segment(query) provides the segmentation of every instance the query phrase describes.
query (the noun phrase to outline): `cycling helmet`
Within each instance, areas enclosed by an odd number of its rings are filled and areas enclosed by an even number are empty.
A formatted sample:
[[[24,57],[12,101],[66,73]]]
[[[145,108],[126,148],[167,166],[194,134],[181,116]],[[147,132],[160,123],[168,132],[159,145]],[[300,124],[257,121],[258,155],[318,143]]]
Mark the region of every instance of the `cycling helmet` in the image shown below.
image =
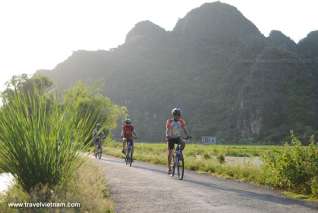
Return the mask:
[[[126,124],[131,124],[131,121],[128,117],[125,121]]]
[[[179,108],[174,108],[173,110],[172,108],[171,114],[174,116],[181,116],[181,109]]]

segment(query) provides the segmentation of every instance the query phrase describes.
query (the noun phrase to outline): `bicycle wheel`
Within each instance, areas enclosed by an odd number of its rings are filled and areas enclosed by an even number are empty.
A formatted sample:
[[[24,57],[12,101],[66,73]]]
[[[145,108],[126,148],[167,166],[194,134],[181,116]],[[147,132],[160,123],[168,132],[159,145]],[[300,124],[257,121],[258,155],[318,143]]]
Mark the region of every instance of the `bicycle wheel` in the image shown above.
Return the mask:
[[[126,165],[128,165],[128,159],[129,161],[128,157],[129,159],[128,154],[128,149],[126,152],[125,161]]]
[[[98,159],[101,159],[102,155],[102,148],[100,147],[98,151]]]
[[[132,153],[132,148],[130,149],[129,160],[129,166],[131,167],[133,159],[132,156],[133,158]]]
[[[172,156],[170,168],[172,169],[171,176],[173,177],[175,174],[176,165],[175,160],[176,158],[174,154]]]
[[[126,165],[130,164],[130,155],[131,149],[128,147],[127,147],[125,161],[126,161]]]
[[[177,163],[177,169],[178,179],[181,180],[183,179],[184,175],[184,160],[182,154],[179,158],[178,156],[178,161],[176,161]]]
[[[94,155],[97,160],[98,155],[97,157],[98,153],[98,150],[96,146],[95,145]]]

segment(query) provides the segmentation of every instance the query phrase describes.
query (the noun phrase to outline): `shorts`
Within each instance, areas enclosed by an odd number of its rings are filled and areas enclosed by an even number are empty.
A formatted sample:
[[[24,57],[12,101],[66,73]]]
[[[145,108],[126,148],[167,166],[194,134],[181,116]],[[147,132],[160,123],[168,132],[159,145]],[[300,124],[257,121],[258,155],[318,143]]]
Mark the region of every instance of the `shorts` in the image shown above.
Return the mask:
[[[182,142],[181,138],[171,138],[169,139],[168,140],[168,149],[170,150],[174,149],[174,145],[176,144],[180,144],[181,143],[182,145],[183,141]]]
[[[95,146],[100,145],[102,141],[99,137],[95,138],[93,140]]]
[[[127,141],[123,141],[123,143],[127,143],[127,145],[129,141],[133,146],[134,143],[132,138],[128,139],[125,140]]]
[[[101,144],[102,143],[95,143],[95,147],[96,149],[100,149],[102,147]]]

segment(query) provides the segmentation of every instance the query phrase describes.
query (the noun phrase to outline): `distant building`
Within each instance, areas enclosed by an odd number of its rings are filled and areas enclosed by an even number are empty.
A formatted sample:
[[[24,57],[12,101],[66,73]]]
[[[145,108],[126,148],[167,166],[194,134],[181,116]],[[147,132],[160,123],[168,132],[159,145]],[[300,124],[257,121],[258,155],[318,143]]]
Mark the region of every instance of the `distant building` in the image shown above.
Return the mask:
[[[210,136],[202,136],[201,139],[202,144],[216,144],[217,142],[216,137]]]

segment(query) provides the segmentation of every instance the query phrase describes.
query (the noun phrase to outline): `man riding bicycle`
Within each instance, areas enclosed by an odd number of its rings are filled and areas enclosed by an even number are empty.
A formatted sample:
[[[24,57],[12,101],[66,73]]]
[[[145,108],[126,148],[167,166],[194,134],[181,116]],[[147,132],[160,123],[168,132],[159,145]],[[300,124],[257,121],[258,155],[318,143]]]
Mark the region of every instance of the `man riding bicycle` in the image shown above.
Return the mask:
[[[105,134],[104,133],[101,129],[101,124],[99,123],[97,123],[96,126],[93,131],[93,142],[95,146],[95,156],[97,152],[100,148],[101,150],[102,144],[102,140],[106,138]]]
[[[121,136],[121,137],[123,140],[123,146],[122,153],[125,154],[126,146],[128,142],[131,142],[133,146],[133,140],[134,136],[136,138],[137,136],[135,132],[134,127],[131,123],[132,123],[130,119],[126,119],[122,127]]]
[[[174,144],[181,144],[181,147],[182,151],[185,147],[185,143],[183,139],[180,137],[184,134],[186,137],[190,137],[186,128],[186,124],[184,120],[181,116],[181,112],[180,108],[173,108],[171,112],[172,118],[169,118],[166,123],[166,138],[168,145],[168,174],[171,174],[171,168],[170,168],[172,156],[174,148]]]

